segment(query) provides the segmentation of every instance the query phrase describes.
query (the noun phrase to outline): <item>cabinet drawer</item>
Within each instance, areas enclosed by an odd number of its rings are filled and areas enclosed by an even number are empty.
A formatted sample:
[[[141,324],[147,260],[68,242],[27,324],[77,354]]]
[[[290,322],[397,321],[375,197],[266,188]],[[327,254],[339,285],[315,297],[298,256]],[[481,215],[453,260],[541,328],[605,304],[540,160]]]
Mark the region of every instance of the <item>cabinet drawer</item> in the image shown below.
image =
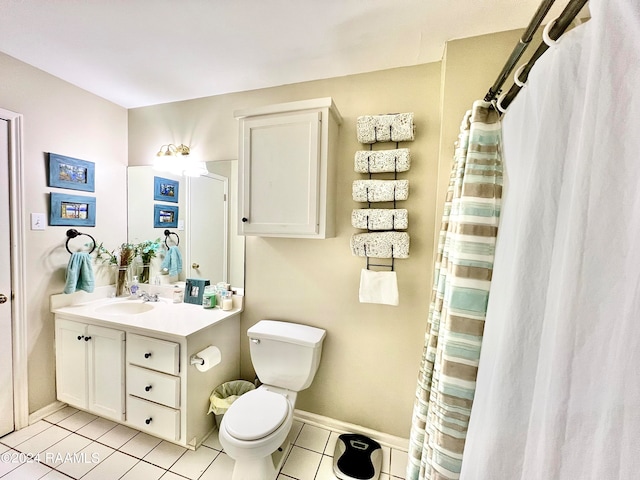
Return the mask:
[[[128,363],[134,364],[173,375],[179,374],[179,344],[172,342],[157,339],[133,334],[127,335],[127,346],[126,350]]]
[[[127,421],[136,428],[150,433],[157,436],[176,441],[180,438],[180,411],[128,395],[127,398]]]
[[[180,404],[180,378],[151,370],[128,364],[126,378],[127,394],[139,397],[174,408],[179,408]]]

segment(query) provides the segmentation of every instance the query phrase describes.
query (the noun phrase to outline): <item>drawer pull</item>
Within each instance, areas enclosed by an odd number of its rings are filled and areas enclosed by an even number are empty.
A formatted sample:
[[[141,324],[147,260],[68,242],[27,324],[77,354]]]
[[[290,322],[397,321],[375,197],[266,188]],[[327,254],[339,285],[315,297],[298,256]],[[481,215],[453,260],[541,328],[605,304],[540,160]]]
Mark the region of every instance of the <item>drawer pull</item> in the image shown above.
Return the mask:
[[[152,385],[148,385],[145,387],[145,391],[148,392],[152,389]]]
[[[77,335],[77,340],[82,340],[84,337],[80,335],[78,337]]]
[[[87,337],[86,337],[83,339],[87,342],[93,337],[89,336]]]
[[[148,352],[144,354],[144,357],[147,359],[151,357],[153,355],[149,352]]]
[[[145,420],[145,424],[149,425],[152,421],[152,417],[150,417]]]

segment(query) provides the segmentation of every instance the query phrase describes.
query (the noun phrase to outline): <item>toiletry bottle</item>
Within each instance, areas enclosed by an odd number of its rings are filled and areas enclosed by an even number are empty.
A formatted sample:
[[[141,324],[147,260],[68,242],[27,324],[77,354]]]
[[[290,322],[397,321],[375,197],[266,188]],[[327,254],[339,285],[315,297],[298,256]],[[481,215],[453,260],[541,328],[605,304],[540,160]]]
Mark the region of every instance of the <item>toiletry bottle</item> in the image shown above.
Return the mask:
[[[138,276],[134,276],[130,286],[130,294],[132,298],[137,298],[138,294],[139,286]]]
[[[215,286],[210,285],[205,287],[203,295],[203,302],[202,304],[205,309],[210,309],[216,307],[216,290],[217,290]]]
[[[230,291],[226,291],[224,292],[223,293],[222,306],[222,310],[226,311],[234,309],[233,308],[232,292]]]
[[[183,292],[181,289],[177,288],[173,290],[173,303],[182,303],[183,299]]]

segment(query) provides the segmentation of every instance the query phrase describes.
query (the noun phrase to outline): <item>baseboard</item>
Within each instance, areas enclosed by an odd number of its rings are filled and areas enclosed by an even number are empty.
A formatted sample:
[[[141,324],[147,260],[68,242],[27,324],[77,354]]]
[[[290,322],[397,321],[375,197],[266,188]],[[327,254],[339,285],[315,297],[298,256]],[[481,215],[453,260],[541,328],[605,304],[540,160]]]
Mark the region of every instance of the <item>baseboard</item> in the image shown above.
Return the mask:
[[[56,401],[30,414],[28,420],[29,425],[30,425],[46,417],[67,406],[67,403]]]
[[[305,423],[324,428],[341,433],[356,433],[368,436],[382,445],[405,452],[408,452],[409,439],[395,436],[350,423],[341,421],[320,415],[296,409],[294,412],[294,418]]]

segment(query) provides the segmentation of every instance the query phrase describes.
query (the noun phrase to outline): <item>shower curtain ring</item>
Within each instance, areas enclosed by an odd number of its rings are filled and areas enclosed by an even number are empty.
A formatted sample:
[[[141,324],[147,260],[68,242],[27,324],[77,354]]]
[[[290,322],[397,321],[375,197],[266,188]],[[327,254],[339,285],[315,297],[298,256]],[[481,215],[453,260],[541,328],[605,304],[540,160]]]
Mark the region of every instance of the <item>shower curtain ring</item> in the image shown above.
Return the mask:
[[[501,106],[501,103],[503,99],[506,95],[508,93],[503,93],[503,94],[499,96],[496,102],[496,106],[498,110],[502,113],[506,113],[506,109]]]
[[[554,19],[547,24],[543,30],[542,37],[544,42],[547,46],[552,47],[557,43],[557,40],[554,40],[550,38],[549,32],[555,23],[557,19]]]
[[[514,84],[521,88],[525,86],[525,82],[520,81],[520,75],[524,69],[527,65],[527,63],[525,63],[518,68],[514,74]]]

